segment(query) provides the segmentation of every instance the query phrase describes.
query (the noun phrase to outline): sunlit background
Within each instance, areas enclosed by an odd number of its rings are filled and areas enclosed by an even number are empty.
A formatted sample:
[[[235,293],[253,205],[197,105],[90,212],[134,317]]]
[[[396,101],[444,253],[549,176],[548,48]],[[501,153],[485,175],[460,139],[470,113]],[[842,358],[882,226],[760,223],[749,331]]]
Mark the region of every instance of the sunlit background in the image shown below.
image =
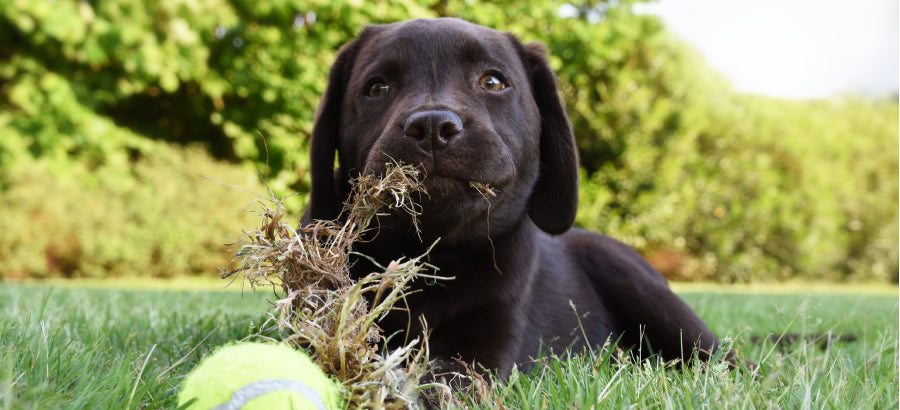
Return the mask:
[[[852,2],[837,0],[764,0],[749,2],[705,0],[662,0],[657,3],[639,4],[637,10],[661,16],[670,30],[700,51],[711,65],[729,78],[739,91],[789,98],[821,98],[838,94],[890,95],[897,92],[900,73],[900,4],[891,0],[867,0]]]
[[[882,0],[852,2],[799,0],[746,2],[701,0],[547,2],[534,0],[502,2],[460,1],[272,1],[16,0],[0,3],[0,233],[0,278],[214,277],[229,258],[222,245],[238,238],[256,215],[234,211],[252,201],[247,190],[268,195],[263,179],[276,196],[295,194],[286,204],[291,216],[303,212],[309,187],[308,138],[336,51],[367,25],[421,17],[459,17],[545,44],[577,139],[582,176],[577,225],[614,236],[636,248],[670,280],[734,283],[795,280],[895,283],[898,279],[898,55],[898,3]]]

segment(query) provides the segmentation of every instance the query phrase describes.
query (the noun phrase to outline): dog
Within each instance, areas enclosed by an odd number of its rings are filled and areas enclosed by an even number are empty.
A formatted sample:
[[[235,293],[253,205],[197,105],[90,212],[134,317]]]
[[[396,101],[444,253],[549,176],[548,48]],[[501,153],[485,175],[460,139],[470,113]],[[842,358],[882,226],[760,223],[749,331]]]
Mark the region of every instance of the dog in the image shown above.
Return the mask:
[[[406,297],[406,311],[389,314],[378,325],[397,342],[417,337],[423,329],[420,318],[428,324],[430,353],[444,362],[474,363],[504,378],[515,365],[527,367],[543,352],[593,348],[610,341],[623,348],[644,348],[666,360],[698,358],[708,361],[721,343],[692,309],[671,291],[665,279],[631,247],[606,236],[573,227],[578,201],[578,161],[572,128],[557,91],[555,76],[548,64],[543,46],[537,43],[522,44],[515,36],[457,19],[440,18],[370,26],[340,50],[331,69],[325,94],[321,99],[311,137],[311,193],[304,221],[338,219],[350,189],[350,180],[364,173],[383,174],[390,159],[418,166],[425,176],[417,233],[410,216],[397,212],[379,217],[377,230],[367,240],[357,243],[354,250],[385,266],[394,259],[423,255],[436,240],[440,239],[427,255],[429,263],[439,268],[438,274],[455,278],[435,284],[415,283],[415,292]],[[358,278],[378,269],[370,259],[355,256],[350,274]],[[477,186],[487,186],[490,194],[477,190]]]

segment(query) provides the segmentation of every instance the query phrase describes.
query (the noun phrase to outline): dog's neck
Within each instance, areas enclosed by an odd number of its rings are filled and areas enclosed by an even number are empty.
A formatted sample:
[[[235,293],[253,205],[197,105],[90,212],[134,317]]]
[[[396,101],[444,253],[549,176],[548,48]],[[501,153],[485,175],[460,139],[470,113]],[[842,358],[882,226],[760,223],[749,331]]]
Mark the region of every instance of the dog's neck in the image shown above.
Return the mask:
[[[441,276],[454,277],[459,281],[475,280],[480,281],[493,276],[505,281],[512,280],[523,271],[523,267],[538,263],[540,254],[537,241],[541,231],[527,218],[522,218],[520,223],[503,233],[492,234],[487,237],[468,237],[464,240],[449,241],[423,232],[419,234],[408,228],[397,228],[388,220],[382,220],[381,227],[369,233],[367,241],[359,243],[356,249],[360,254],[390,255],[391,260],[380,260],[376,262],[385,266],[392,260],[396,260],[402,257],[408,259],[427,254],[423,260],[439,269],[437,274]],[[371,272],[375,267],[361,259],[354,265],[353,273],[355,277],[360,277]]]
[[[515,332],[510,326],[517,325],[510,319],[522,313],[503,310],[496,311],[493,306],[506,306],[527,307],[535,285],[541,256],[539,237],[545,235],[526,217],[521,224],[504,235],[463,242],[438,241],[423,260],[438,268],[436,275],[454,279],[434,281],[419,280],[412,282],[412,291],[403,299],[407,310],[394,312],[379,322],[380,327],[394,331],[409,329],[410,338],[422,331],[417,317],[424,316],[432,329],[439,331],[448,323],[457,323],[461,320],[477,328],[481,322],[490,323],[490,331],[504,333]],[[433,243],[424,237],[421,242],[415,233],[381,228],[382,230],[374,241],[359,244],[357,251],[364,254],[389,255],[392,260],[423,255]],[[368,259],[359,257],[352,267],[354,277],[371,273],[375,268]],[[473,312],[493,312],[491,317],[469,317]],[[391,260],[379,260],[385,267]],[[438,344],[435,348],[440,349],[442,345]]]

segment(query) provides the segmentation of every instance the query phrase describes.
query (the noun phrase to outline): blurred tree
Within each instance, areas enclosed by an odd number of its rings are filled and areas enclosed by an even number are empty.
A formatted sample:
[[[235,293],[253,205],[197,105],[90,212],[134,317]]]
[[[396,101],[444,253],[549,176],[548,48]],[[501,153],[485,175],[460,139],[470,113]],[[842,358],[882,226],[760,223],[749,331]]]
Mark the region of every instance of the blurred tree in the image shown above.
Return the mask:
[[[577,224],[619,237],[641,250],[668,275],[681,278],[732,281],[802,277],[897,280],[897,103],[850,99],[799,104],[737,94],[692,51],[670,35],[657,17],[632,12],[633,1],[438,1],[279,0],[260,2],[241,0],[141,0],[75,1],[5,0],[0,9],[0,199],[39,194],[39,190],[21,190],[23,167],[39,167],[42,182],[63,174],[77,177],[64,179],[111,201],[124,201],[136,194],[121,187],[161,180],[144,169],[161,158],[180,158],[160,146],[202,146],[215,157],[259,172],[277,193],[306,192],[308,185],[308,135],[329,68],[339,46],[353,38],[364,25],[422,17],[455,16],[545,43],[576,133],[583,169],[582,202]],[[22,224],[8,227],[6,242],[0,241],[0,255],[9,254],[13,242],[30,238]],[[165,219],[140,219],[121,205],[117,219],[158,227]],[[175,252],[164,235],[146,235],[150,247]],[[52,215],[31,201],[16,212]],[[82,251],[73,263],[96,268],[102,264],[77,261],[92,253]],[[122,253],[136,253],[134,243],[122,245]],[[85,226],[74,225],[59,228],[74,233]],[[306,200],[299,200],[291,211],[298,212]],[[83,243],[71,249],[97,249]],[[164,216],[147,208],[142,214]],[[34,267],[47,261],[20,264]]]

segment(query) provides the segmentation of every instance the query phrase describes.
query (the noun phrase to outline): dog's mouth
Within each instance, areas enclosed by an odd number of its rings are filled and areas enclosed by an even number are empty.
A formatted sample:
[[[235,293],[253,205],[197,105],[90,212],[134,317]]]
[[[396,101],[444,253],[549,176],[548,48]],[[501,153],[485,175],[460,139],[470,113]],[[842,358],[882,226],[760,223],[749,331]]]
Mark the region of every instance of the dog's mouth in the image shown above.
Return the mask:
[[[451,163],[435,164],[419,162],[416,166],[420,172],[418,177],[425,191],[412,197],[420,212],[416,219],[419,227],[427,235],[442,237],[446,242],[464,237],[484,237],[491,228],[496,232],[502,225],[491,221],[518,211],[507,209],[509,205],[518,206],[518,202],[509,200],[515,196],[517,178],[511,167],[480,167],[476,164]],[[379,164],[368,168],[368,172],[380,174],[386,171]],[[409,216],[392,212],[398,221],[406,220]],[[488,173],[485,168],[494,170]]]
[[[440,237],[446,243],[452,243],[459,240],[470,240],[474,238],[483,238],[501,231],[505,225],[499,222],[507,215],[511,214],[510,203],[517,207],[519,203],[515,201],[510,202],[510,198],[515,196],[514,178],[495,174],[488,176],[480,175],[476,172],[466,175],[453,174],[431,170],[418,175],[425,191],[412,197],[419,213],[413,220],[415,227],[426,239]],[[410,220],[409,215],[401,212],[392,212],[394,222],[386,222],[384,226],[392,225],[398,222],[400,227]],[[513,209],[512,214],[519,214]]]
[[[434,173],[425,175],[423,183],[430,196],[437,197],[434,199],[445,199],[452,198],[458,200],[462,197],[473,196],[486,200],[489,202],[501,195],[508,181],[496,178],[475,178],[451,176],[439,173]]]

